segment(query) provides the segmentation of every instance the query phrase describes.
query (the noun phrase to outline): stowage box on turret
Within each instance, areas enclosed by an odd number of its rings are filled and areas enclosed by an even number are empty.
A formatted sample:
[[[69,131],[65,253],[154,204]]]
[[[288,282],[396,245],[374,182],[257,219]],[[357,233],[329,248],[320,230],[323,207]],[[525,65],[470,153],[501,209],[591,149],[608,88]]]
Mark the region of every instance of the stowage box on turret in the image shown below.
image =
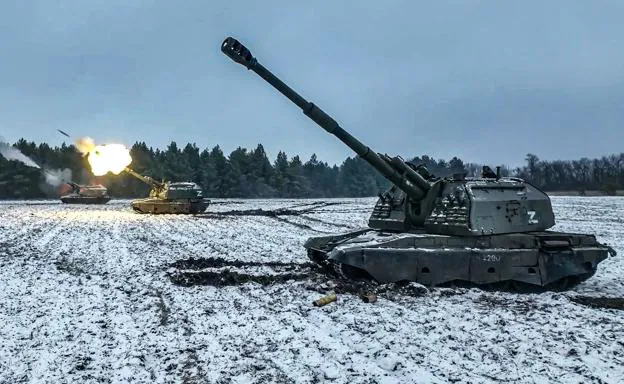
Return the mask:
[[[547,231],[556,224],[549,197],[538,188],[522,179],[503,177],[486,167],[481,178],[467,178],[462,174],[444,178],[433,177],[424,167],[405,162],[400,158],[374,152],[339,126],[337,122],[314,104],[307,101],[260,64],[246,47],[231,37],[222,42],[221,50],[224,54],[256,73],[303,110],[304,114],[349,147],[392,183],[392,187],[380,195],[369,220],[369,228],[342,234],[310,238],[304,245],[311,259],[317,262],[330,265],[352,277],[369,276],[380,282],[414,281],[429,285],[436,285],[453,282],[469,282],[477,284],[508,283],[516,286],[525,284],[542,287],[562,289],[591,277],[596,271],[599,263],[615,252],[611,247],[599,243],[593,235]]]
[[[134,200],[131,204],[134,211],[138,213],[163,214],[194,214],[204,212],[209,205],[210,201],[204,198],[201,187],[192,182],[159,182],[147,176],[144,176],[127,167],[125,171],[135,177],[149,185],[151,187],[148,198]]]

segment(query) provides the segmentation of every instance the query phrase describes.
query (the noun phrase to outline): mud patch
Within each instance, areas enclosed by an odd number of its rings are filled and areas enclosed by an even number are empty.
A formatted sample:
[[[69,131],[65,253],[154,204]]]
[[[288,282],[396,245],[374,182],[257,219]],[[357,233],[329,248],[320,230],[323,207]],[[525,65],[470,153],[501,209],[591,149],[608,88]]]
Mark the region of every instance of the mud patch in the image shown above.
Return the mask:
[[[576,295],[578,296],[569,296],[570,300],[576,303],[590,307],[595,308],[609,309],[624,310],[624,298],[618,297],[600,297],[582,296]]]
[[[186,287],[198,285],[205,285],[217,287],[234,286],[249,283],[256,283],[264,286],[278,284],[290,284],[296,282],[304,282],[303,288],[321,293],[332,291],[337,294],[352,294],[357,295],[372,294],[392,300],[397,299],[402,296],[418,297],[426,295],[430,290],[420,284],[411,282],[384,284],[380,284],[372,280],[364,279],[355,280],[343,277],[325,265],[320,265],[313,263],[257,262],[248,262],[237,260],[227,260],[220,258],[191,258],[184,260],[178,260],[168,265],[174,270],[166,273],[173,284]],[[265,274],[255,274],[234,271],[230,268],[245,268],[248,267],[270,267],[277,273]],[[212,268],[227,268],[219,271],[206,271]]]
[[[167,272],[173,284],[183,286],[206,285],[218,287],[240,285],[247,283],[256,283],[264,286],[268,285],[305,280],[310,278],[313,265],[309,263],[267,262],[260,262],[233,260],[228,260],[221,258],[201,258],[197,259],[191,258],[183,260],[178,260],[168,265],[175,270]],[[248,268],[251,267],[268,267],[276,271],[276,273],[266,274],[254,274],[231,270],[231,268]],[[208,271],[205,269],[216,269],[218,268],[227,268],[219,271]]]
[[[275,267],[288,269],[289,268],[293,269],[298,268],[311,267],[313,263],[298,263],[276,262],[251,262],[236,260],[227,260],[219,257],[213,258],[202,258],[196,259],[191,257],[191,258],[184,260],[178,260],[170,264],[169,267],[180,269],[191,269],[198,270],[210,268],[235,267],[239,268],[248,266],[255,267],[265,266],[270,267]]]
[[[81,266],[79,262],[66,259],[67,258],[62,258],[54,262],[54,264],[57,270],[63,272],[70,274],[74,276],[79,276],[84,275],[89,276],[87,269],[83,266]]]
[[[241,285],[247,283],[256,283],[264,286],[308,279],[310,275],[303,273],[292,273],[256,275],[241,273],[227,270],[221,271],[178,272],[171,273],[169,277],[174,284],[181,286],[187,286],[206,285],[218,287]]]

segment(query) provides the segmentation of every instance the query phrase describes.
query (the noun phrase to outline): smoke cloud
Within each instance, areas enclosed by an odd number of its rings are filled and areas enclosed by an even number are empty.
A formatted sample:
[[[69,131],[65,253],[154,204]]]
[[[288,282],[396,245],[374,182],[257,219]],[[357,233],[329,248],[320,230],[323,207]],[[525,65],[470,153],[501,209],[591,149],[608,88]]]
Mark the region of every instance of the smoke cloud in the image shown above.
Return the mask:
[[[62,170],[58,169],[59,170],[54,170],[44,169],[44,173],[46,181],[49,185],[56,187],[67,182],[72,180],[72,171],[67,168]]]
[[[0,137],[0,154],[9,160],[14,160],[19,161],[28,166],[36,168],[41,169],[41,167],[31,159],[22,153],[16,148],[3,141],[2,137]]]
[[[47,169],[43,168],[16,148],[5,142],[0,135],[0,154],[9,160],[16,160],[28,166],[43,170],[46,182],[48,184],[54,187],[57,187],[62,184],[72,180],[72,172],[69,168],[63,169]]]

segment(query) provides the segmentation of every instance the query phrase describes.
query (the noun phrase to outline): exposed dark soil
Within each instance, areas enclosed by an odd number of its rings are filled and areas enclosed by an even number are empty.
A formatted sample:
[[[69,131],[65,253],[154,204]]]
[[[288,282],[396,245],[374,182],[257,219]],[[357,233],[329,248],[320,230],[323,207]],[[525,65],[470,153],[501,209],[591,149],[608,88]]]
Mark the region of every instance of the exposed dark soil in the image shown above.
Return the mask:
[[[216,272],[210,271],[174,273],[170,275],[170,279],[174,284],[182,286],[208,285],[218,287],[239,285],[247,283],[257,283],[263,285],[267,285],[283,283],[290,281],[298,281],[308,279],[310,275],[303,273],[286,273],[271,275],[255,275],[233,272],[228,269]]]
[[[624,298],[618,297],[596,297],[576,295],[574,296],[569,296],[570,300],[576,303],[595,308],[611,309],[624,310]]]
[[[258,266],[278,267],[287,268],[301,268],[312,265],[312,263],[265,262],[251,262],[236,260],[227,260],[219,257],[211,258],[202,258],[196,259],[191,257],[191,258],[184,260],[179,260],[172,263],[168,266],[175,268],[182,269],[190,269],[199,270],[209,268],[218,268],[230,266],[233,267]]]
[[[247,283],[256,283],[262,285],[282,284],[295,281],[306,282],[305,288],[322,293],[330,291],[340,294],[346,293],[359,295],[366,294],[382,295],[387,294],[419,297],[427,294],[428,289],[418,284],[402,283],[380,284],[368,279],[355,280],[342,277],[332,268],[327,265],[320,265],[313,263],[255,262],[231,261],[220,258],[204,258],[198,259],[191,258],[184,260],[179,260],[168,265],[175,270],[168,273],[170,279],[175,285],[184,286],[206,285],[218,287],[241,285]],[[224,267],[270,267],[280,272],[273,274],[252,274],[234,271],[227,269],[216,271],[204,271],[203,269]]]

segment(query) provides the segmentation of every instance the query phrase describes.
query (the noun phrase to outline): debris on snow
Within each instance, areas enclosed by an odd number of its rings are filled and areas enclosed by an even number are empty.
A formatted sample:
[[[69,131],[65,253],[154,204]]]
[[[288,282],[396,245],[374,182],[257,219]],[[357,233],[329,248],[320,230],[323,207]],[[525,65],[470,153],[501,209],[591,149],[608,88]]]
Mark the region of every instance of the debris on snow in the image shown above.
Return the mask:
[[[313,305],[316,307],[321,307],[326,305],[337,300],[337,295],[334,293],[330,293],[326,295],[313,301]]]
[[[366,294],[361,294],[360,297],[364,303],[373,303],[377,301],[377,296],[373,293],[370,293]]]

